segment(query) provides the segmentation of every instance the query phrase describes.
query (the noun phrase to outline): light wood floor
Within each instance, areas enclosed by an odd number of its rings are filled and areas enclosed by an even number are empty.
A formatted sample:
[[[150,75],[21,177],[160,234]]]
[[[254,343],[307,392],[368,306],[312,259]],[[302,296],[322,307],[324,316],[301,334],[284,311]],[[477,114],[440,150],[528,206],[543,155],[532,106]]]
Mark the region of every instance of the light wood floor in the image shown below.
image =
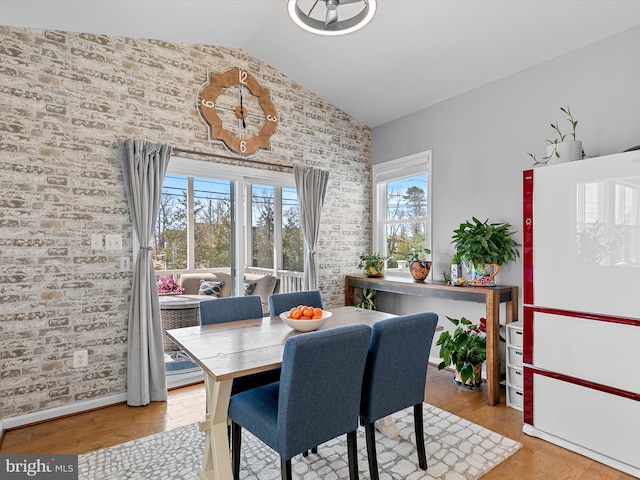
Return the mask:
[[[122,404],[51,421],[6,432],[0,447],[0,454],[19,453],[30,454],[58,453],[80,454],[153,434],[204,419],[205,397],[203,384],[199,384],[170,391],[168,402],[156,402],[146,407],[129,407]],[[590,459],[522,433],[521,413],[504,405],[504,391],[500,406],[491,407],[484,403],[483,393],[460,391],[453,385],[451,372],[439,371],[430,365],[427,377],[426,402],[523,443],[523,448],[514,455],[484,476],[482,480],[536,480],[547,479],[630,480],[634,478]]]

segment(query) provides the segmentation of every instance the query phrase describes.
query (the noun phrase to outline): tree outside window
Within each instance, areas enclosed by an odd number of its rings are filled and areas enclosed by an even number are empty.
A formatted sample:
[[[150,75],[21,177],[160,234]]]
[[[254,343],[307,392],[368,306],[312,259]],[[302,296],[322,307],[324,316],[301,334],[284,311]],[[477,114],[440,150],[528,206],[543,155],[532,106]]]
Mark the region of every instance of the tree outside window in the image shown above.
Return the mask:
[[[233,256],[233,235],[232,220],[234,216],[233,205],[242,210],[246,202],[232,200],[232,181],[223,179],[204,178],[167,174],[165,178],[154,238],[154,269],[166,271],[190,269],[190,257],[193,269],[230,268]],[[261,184],[247,184],[248,197],[245,201],[250,203],[251,227],[246,229],[247,235],[245,243],[250,246],[245,263],[252,267],[303,272],[303,256],[304,248],[297,197],[295,188]]]
[[[372,170],[374,200],[373,251],[388,257],[387,269],[398,269],[394,274],[409,274],[408,269],[404,268],[407,260],[411,259],[414,249],[431,249],[430,239],[431,219],[431,151],[425,151],[405,157],[374,165]]]

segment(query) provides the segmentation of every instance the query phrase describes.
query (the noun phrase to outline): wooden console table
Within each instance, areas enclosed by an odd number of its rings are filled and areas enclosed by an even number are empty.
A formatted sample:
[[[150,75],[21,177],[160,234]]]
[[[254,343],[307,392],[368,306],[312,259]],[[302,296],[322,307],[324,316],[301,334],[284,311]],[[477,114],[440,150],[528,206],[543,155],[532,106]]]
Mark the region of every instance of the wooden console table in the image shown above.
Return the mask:
[[[506,314],[505,323],[513,322],[518,320],[518,286],[472,287],[451,286],[441,282],[414,282],[411,278],[387,276],[375,278],[363,276],[345,276],[345,305],[354,305],[354,288],[370,289],[385,292],[425,296],[429,296],[481,303],[485,303],[486,307],[487,333],[487,357],[486,402],[490,405],[496,405],[500,403],[500,356],[499,349],[500,303],[506,303]]]

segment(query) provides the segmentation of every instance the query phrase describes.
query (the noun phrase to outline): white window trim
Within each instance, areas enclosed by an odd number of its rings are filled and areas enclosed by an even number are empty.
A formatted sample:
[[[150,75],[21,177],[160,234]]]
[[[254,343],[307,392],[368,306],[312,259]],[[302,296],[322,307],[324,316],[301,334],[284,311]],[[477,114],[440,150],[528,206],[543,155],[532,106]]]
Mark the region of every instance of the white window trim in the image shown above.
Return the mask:
[[[242,201],[243,195],[242,186],[262,182],[279,187],[295,187],[295,180],[292,172],[281,172],[234,165],[197,160],[181,157],[172,156],[165,173],[195,177],[209,177],[230,180],[232,184],[232,193],[235,192],[235,202]],[[235,250],[238,254],[232,257],[232,268],[237,272],[243,272],[247,257],[243,216],[247,214],[246,210],[251,208],[245,204],[244,208],[232,208],[235,215],[232,220],[233,228],[233,236],[235,244],[239,247]],[[231,291],[242,292],[244,288],[243,275],[235,275],[235,281]]]
[[[432,151],[428,150],[378,164],[372,165],[372,185],[373,231],[372,243],[374,251],[386,256],[386,235],[384,227],[386,194],[385,186],[379,183],[406,177],[413,174],[427,173],[427,248],[432,249],[432,174],[431,170],[432,160]],[[393,273],[405,273],[409,276],[408,272],[397,272]]]

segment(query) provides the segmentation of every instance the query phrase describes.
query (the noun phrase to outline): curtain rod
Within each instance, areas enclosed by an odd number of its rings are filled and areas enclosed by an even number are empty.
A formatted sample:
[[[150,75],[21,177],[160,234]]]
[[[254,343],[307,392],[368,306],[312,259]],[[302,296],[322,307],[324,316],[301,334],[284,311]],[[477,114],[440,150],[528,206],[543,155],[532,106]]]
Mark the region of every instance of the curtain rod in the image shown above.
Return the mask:
[[[172,148],[172,152],[180,154],[190,154],[202,156],[210,158],[214,158],[231,160],[251,163],[263,166],[270,166],[285,169],[293,170],[293,166],[271,163],[252,159],[248,158],[239,157],[235,157],[227,155],[214,154],[192,150],[185,149],[181,148]]]

